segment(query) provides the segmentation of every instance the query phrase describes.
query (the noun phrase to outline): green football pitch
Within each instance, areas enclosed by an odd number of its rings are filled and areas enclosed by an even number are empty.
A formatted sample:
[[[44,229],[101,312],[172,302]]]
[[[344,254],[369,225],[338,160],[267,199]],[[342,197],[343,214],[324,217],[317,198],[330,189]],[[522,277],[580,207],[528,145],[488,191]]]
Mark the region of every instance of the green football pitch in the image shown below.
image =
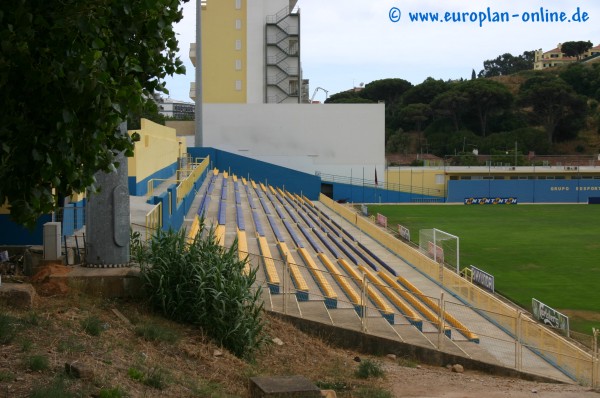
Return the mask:
[[[570,329],[591,335],[592,327],[600,328],[600,206],[586,205],[489,205],[477,206],[455,205],[368,205],[369,215],[381,214],[387,216],[389,228],[397,229],[397,223],[407,227],[411,233],[411,240],[418,244],[419,230],[435,228],[460,237],[460,268],[473,265],[495,276],[495,287],[498,292],[526,309],[531,310],[531,300],[535,298],[570,317]]]

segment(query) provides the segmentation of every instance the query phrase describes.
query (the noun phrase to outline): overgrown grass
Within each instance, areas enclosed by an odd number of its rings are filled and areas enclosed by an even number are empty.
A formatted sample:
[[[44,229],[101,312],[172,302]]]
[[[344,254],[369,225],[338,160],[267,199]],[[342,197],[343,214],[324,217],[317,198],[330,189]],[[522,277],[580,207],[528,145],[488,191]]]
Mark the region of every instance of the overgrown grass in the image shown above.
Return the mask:
[[[393,398],[390,392],[386,390],[380,388],[370,387],[362,387],[357,390],[353,396],[360,398]]]
[[[101,398],[123,398],[127,396],[127,395],[123,389],[119,387],[115,387],[111,388],[104,388],[100,390],[98,397]]]
[[[11,381],[15,379],[15,375],[12,373],[8,371],[0,371],[0,382],[2,382]]]
[[[372,377],[382,377],[384,374],[383,368],[379,362],[369,359],[363,359],[360,363],[356,372],[356,376],[359,378],[366,379]]]
[[[315,384],[319,389],[326,390],[334,390],[337,392],[349,390],[350,388],[347,382],[340,380],[337,380],[333,381],[319,381],[315,382]]]
[[[26,326],[36,327],[40,326],[44,326],[48,322],[42,318],[39,314],[33,311],[31,311],[26,314],[22,319],[22,323]]]
[[[39,355],[32,355],[25,358],[25,364],[28,369],[32,371],[46,371],[49,367],[49,360],[47,356],[37,354]]]
[[[397,362],[400,366],[412,368],[416,368],[418,366],[418,362],[415,360],[409,357],[401,357],[397,359]]]
[[[135,367],[130,367],[127,372],[130,379],[137,381],[139,381],[143,380],[144,376],[144,372],[141,370]]]
[[[148,341],[154,341],[170,343],[175,343],[180,337],[173,331],[162,326],[155,324],[144,324],[142,325],[138,325],[135,330],[136,334],[141,337]]]
[[[144,379],[144,384],[159,390],[162,390],[166,388],[168,384],[170,378],[169,373],[165,370],[161,368],[152,368],[146,375]]]
[[[16,335],[17,329],[17,324],[18,320],[14,317],[10,316],[11,315],[0,314],[0,344],[8,344],[12,342]]]
[[[166,317],[176,321],[199,326],[212,338],[239,357],[250,359],[266,338],[262,335],[263,323],[261,316],[262,304],[260,289],[253,290],[252,286],[256,278],[256,270],[245,275],[243,262],[239,261],[236,242],[228,249],[223,248],[216,242],[214,231],[207,231],[203,229],[192,243],[188,243],[185,231],[167,232],[159,231],[151,240],[149,246],[145,246],[139,239],[132,239],[132,252],[141,268],[141,275],[151,306]]]
[[[102,322],[98,317],[92,315],[85,318],[81,321],[81,325],[83,329],[88,335],[95,336],[99,336],[104,329]]]
[[[64,376],[59,376],[54,379],[50,385],[44,386],[39,386],[35,387],[29,397],[32,398],[71,398],[77,396],[73,393],[67,390],[68,385],[65,380]]]
[[[204,381],[193,387],[191,389],[194,395],[200,397],[223,398],[227,398],[232,397],[224,391],[224,387],[218,383],[208,381]]]
[[[57,349],[59,353],[68,353],[83,352],[85,349],[84,345],[79,342],[79,340],[73,336],[68,336],[58,341]]]
[[[162,390],[166,388],[170,379],[170,375],[165,369],[158,367],[150,369],[146,372],[136,367],[130,367],[127,372],[130,379],[140,382],[146,385],[156,389]]]
[[[21,350],[24,352],[29,352],[33,347],[33,342],[29,339],[25,337],[22,337],[20,340]]]
[[[600,313],[600,299],[597,294],[597,277],[600,273],[598,225],[600,218],[600,206],[566,205],[469,206],[420,206],[369,205],[369,214],[380,213],[388,217],[388,225],[395,226],[400,223],[411,231],[411,240],[418,242],[420,229],[436,228],[460,237],[460,256],[461,268],[473,265],[495,276],[496,289],[524,308],[531,309],[531,299],[535,298],[558,310],[585,310]],[[583,333],[592,333],[589,324],[582,324],[586,329],[572,328]]]

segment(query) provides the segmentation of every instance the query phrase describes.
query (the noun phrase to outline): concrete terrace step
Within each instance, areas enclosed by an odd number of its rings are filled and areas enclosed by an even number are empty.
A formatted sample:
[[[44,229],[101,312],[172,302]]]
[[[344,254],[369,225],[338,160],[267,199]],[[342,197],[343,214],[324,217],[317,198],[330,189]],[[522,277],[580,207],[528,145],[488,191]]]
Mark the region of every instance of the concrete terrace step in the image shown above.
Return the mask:
[[[320,300],[316,300],[312,301],[298,302],[303,318],[312,320],[318,322],[331,325],[333,322],[329,313],[325,306],[324,301]]]

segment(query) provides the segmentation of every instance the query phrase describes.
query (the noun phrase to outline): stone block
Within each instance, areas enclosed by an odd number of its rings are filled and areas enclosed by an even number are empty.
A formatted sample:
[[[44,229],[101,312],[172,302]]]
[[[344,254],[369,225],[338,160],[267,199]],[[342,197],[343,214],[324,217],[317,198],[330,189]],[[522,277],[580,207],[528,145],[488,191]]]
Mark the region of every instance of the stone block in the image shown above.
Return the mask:
[[[35,290],[31,284],[7,283],[2,282],[0,286],[0,304],[5,305],[12,308],[29,309],[33,308],[37,295]]]
[[[271,377],[256,377],[250,378],[250,397],[253,398],[289,398],[304,398],[321,397],[321,390],[309,380],[302,376],[273,376]]]

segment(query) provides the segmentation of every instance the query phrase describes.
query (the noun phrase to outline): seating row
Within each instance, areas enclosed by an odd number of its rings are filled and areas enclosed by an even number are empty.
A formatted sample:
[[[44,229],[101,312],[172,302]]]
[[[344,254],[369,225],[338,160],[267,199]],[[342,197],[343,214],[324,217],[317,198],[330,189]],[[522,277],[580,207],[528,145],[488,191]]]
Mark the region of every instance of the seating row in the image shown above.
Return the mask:
[[[296,232],[294,225],[301,231],[317,254],[318,258],[328,270],[360,314],[363,307],[360,296],[347,279],[327,256],[314,237],[318,238],[336,258],[337,262],[352,279],[358,284],[362,283],[362,272],[373,285],[369,285],[366,292],[370,300],[374,302],[378,310],[388,322],[394,323],[394,311],[384,299],[382,295],[415,326],[422,330],[423,319],[411,308],[414,308],[438,328],[442,326],[440,322],[439,311],[427,301],[425,296],[413,291],[402,283],[379,270],[379,265],[398,279],[396,272],[364,245],[357,241],[331,217],[318,211],[312,203],[304,197],[291,194],[260,183],[258,187],[254,181],[245,185],[259,241],[259,245],[267,272],[267,283],[272,293],[279,293],[280,282],[274,262],[270,254],[266,237],[259,220],[257,208],[252,199],[252,189],[258,198],[275,236],[280,253],[286,262],[300,301],[308,299],[309,289],[298,268],[278,226],[280,219],[296,246],[296,250],[300,255],[317,286],[325,298],[325,303],[328,308],[336,308],[338,297],[333,289],[306,249],[303,241]],[[450,314],[444,313],[444,319],[471,341],[478,342],[478,337]],[[236,197],[236,208],[238,215],[242,213],[242,207],[237,205],[241,200],[237,192]],[[243,215],[238,217],[238,228],[243,232]],[[444,324],[444,334],[451,338],[451,330]],[[316,225],[320,225],[325,232],[320,232]],[[305,222],[308,228],[300,224],[301,220]],[[238,230],[238,241],[242,240]],[[271,211],[269,201],[275,210]],[[302,205],[294,206],[298,201]],[[356,269],[350,262],[356,264]],[[416,295],[420,300],[415,299]]]

